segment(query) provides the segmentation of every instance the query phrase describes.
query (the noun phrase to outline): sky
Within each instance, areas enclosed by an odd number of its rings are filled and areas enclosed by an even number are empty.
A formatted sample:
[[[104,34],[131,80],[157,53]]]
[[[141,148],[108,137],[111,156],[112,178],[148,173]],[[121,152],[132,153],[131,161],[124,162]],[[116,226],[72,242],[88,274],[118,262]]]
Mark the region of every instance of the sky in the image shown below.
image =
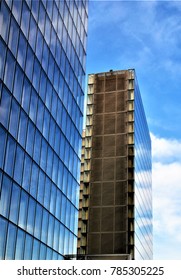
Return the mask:
[[[99,0],[95,1],[89,0],[89,7],[88,35],[87,52],[87,74],[100,72],[135,68],[144,106],[152,141],[152,176],[153,186],[153,226],[154,260],[171,259],[181,259],[181,150],[181,49],[181,1],[117,1],[103,1]]]

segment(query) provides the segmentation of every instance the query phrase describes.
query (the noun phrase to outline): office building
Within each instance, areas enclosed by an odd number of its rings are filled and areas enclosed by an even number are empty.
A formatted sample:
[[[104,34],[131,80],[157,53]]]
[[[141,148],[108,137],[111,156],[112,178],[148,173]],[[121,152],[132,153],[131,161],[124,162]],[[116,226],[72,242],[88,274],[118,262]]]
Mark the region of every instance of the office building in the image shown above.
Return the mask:
[[[0,152],[0,259],[64,259],[64,255],[76,253],[77,243],[77,232],[81,146],[83,115],[85,68],[87,21],[87,0],[78,1],[42,0],[1,0],[0,5]]]
[[[79,221],[78,242],[78,258],[97,259],[152,259],[152,202],[151,165],[151,144],[149,132],[139,89],[135,71],[131,70],[111,71],[110,72],[94,74],[89,75],[88,80],[87,112],[86,119],[86,128],[83,136],[82,155]]]

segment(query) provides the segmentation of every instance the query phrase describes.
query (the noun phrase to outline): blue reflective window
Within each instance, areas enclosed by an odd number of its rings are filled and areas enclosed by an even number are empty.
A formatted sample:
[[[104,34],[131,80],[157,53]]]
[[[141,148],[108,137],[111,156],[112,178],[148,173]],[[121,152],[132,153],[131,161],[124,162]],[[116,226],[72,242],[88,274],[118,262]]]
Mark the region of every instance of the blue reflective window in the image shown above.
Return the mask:
[[[19,124],[18,140],[18,142],[24,147],[25,147],[26,139],[27,126],[28,120],[27,116],[24,112],[24,111],[21,110]]]
[[[39,131],[36,129],[35,136],[34,150],[33,154],[33,158],[39,165],[40,159],[41,145],[41,141],[42,137]]]
[[[25,71],[27,76],[30,80],[31,82],[32,78],[33,71],[34,59],[34,55],[32,50],[28,45],[27,53],[26,62]]]
[[[36,203],[34,199],[30,197],[29,200],[28,209],[27,224],[27,229],[28,233],[33,234],[34,230],[35,216]]]
[[[47,85],[46,98],[45,103],[48,109],[51,110],[52,95],[52,90],[53,90],[52,86],[48,81]]]
[[[53,250],[54,248],[57,252],[59,248],[59,235],[60,225],[59,221],[55,220],[54,232],[53,243]]]
[[[10,210],[9,218],[13,223],[17,224],[18,220],[19,211],[20,195],[20,189],[18,185],[14,183],[13,184],[12,193],[11,197]]]
[[[12,103],[11,110],[10,119],[9,130],[12,135],[16,138],[17,138],[17,135],[19,123],[19,113],[20,109],[18,104],[13,98]]]
[[[43,128],[43,124],[44,114],[45,107],[42,101],[41,100],[40,98],[38,101],[37,114],[36,125],[37,123],[37,127],[42,133]]]
[[[54,230],[54,224],[55,220],[53,216],[51,215],[49,215],[49,219],[48,230],[48,235],[47,244],[51,247],[53,246],[53,242]]]
[[[19,216],[19,223],[18,221],[19,227],[20,227],[24,229],[26,229],[27,214],[28,204],[28,197],[29,197],[27,193],[26,192],[22,190],[21,193],[20,205]]]
[[[32,12],[36,21],[38,20],[38,15],[39,5],[39,1],[36,0],[32,0]]]
[[[4,129],[0,126],[0,135],[1,139],[0,152],[0,156],[1,154],[0,159],[0,168],[4,167],[3,166],[4,158],[5,151],[6,139],[6,133]]]
[[[21,23],[21,27],[26,37],[28,36],[29,24],[30,16],[30,12],[28,7],[25,1],[23,1],[22,12]]]
[[[38,260],[39,258],[40,244],[40,242],[38,240],[34,239],[33,242],[32,256],[32,260]]]
[[[5,58],[6,52],[6,47],[3,42],[4,41],[0,40],[0,77],[2,80],[4,69]]]
[[[61,207],[62,194],[58,189],[57,192],[56,201],[56,205],[55,214],[56,218],[60,220],[60,218],[62,206]]]
[[[66,168],[67,167],[64,167],[63,174],[63,175],[62,190],[65,195],[67,192],[67,186],[68,172]]]
[[[3,39],[7,42],[9,27],[10,18],[9,15],[9,11],[6,5],[5,6],[5,2],[2,2],[1,5],[1,35]]]
[[[0,214],[5,217],[8,218],[9,214],[10,202],[12,186],[12,182],[8,177],[4,175],[3,177],[2,188],[0,200]]]
[[[6,220],[1,217],[0,218],[0,227],[1,231],[0,238],[0,260],[3,260],[5,257],[5,248],[7,233],[7,227],[8,223],[7,220]]]
[[[30,194],[34,197],[36,198],[37,193],[38,177],[39,168],[34,162],[32,165],[31,179],[30,184]]]
[[[57,193],[57,190],[54,184],[52,184],[51,190],[50,205],[50,211],[54,216],[55,212],[56,200]]]
[[[22,185],[25,190],[29,191],[30,186],[30,182],[31,170],[32,162],[31,158],[27,155],[25,155],[24,166],[23,176],[23,180]]]
[[[52,27],[51,36],[50,48],[53,55],[55,58],[56,45],[56,41],[57,39],[56,34],[53,28]]]
[[[24,255],[24,260],[31,260],[32,256],[32,250],[33,240],[32,236],[28,235],[27,233],[26,236],[25,240]]]
[[[32,15],[31,16],[30,23],[29,36],[29,40],[28,40],[33,50],[35,51],[36,38],[37,30],[37,26],[35,21]]]
[[[54,60],[52,55],[51,53],[49,57],[48,70],[48,76],[51,82],[53,82],[54,72],[55,61]]]
[[[28,125],[27,140],[26,145],[26,149],[27,151],[30,155],[31,157],[33,152],[34,139],[35,131],[35,127],[31,121],[29,119]]]
[[[41,157],[40,164],[41,168],[45,171],[46,170],[47,158],[47,144],[44,138],[42,140],[41,153]]]
[[[45,101],[46,92],[47,80],[45,73],[42,71],[41,71],[40,86],[40,88],[39,93],[43,101]]]
[[[65,196],[63,194],[62,197],[62,208],[61,217],[61,221],[64,225],[65,223],[66,209],[66,203],[67,201]]]
[[[51,24],[49,19],[47,15],[46,14],[45,28],[45,39],[48,45],[50,44],[50,40],[51,28]]]
[[[12,137],[9,136],[7,141],[6,152],[4,168],[4,170],[8,175],[12,176],[13,174],[13,169],[14,165],[15,155],[16,144]]]
[[[40,260],[45,260],[46,258],[46,252],[47,248],[42,242],[40,245]]]
[[[37,95],[34,89],[32,87],[31,97],[30,106],[29,115],[32,121],[35,123],[37,111],[37,107],[38,99]]]
[[[22,92],[22,88],[23,84],[24,74],[20,67],[17,64],[16,66],[15,75],[14,86],[13,90],[13,94],[15,97],[19,102],[20,104],[21,102]]]
[[[38,30],[37,34],[36,49],[36,53],[37,57],[41,63],[42,57],[43,43],[43,37],[40,31]]]
[[[56,124],[55,130],[54,141],[55,141],[54,146],[54,148],[57,154],[59,154],[60,144],[60,130]]]
[[[70,233],[68,229],[66,228],[65,228],[64,243],[64,255],[65,255],[69,254],[69,245],[72,245],[70,244],[69,243],[69,237]]]
[[[42,226],[41,239],[42,242],[47,243],[47,239],[48,227],[49,215],[47,211],[45,210],[43,210]]]
[[[38,91],[39,87],[40,75],[40,71],[41,69],[40,64],[36,58],[34,64],[33,79],[33,84],[36,90]]]
[[[16,0],[14,0],[13,3],[13,7],[12,11],[14,16],[15,16],[15,18],[19,24],[20,22],[21,13],[22,5],[22,1]]]
[[[52,179],[55,184],[57,183],[58,171],[58,161],[59,161],[57,156],[56,155],[55,153],[54,155],[53,166],[52,175]]]
[[[45,208],[49,210],[50,204],[50,198],[51,186],[51,182],[48,177],[46,177],[45,186],[44,200],[44,204]]]
[[[14,179],[20,186],[22,182],[23,169],[24,163],[24,151],[18,146],[17,145],[16,155],[15,162],[14,175]]]
[[[25,63],[26,54],[27,42],[23,34],[21,32],[19,38],[18,54],[17,59],[21,67],[24,69]]]
[[[24,252],[25,234],[21,229],[18,229],[17,235],[16,248],[15,255],[15,259],[20,260],[24,259],[23,258]]]
[[[45,19],[45,13],[46,15],[45,10],[45,9],[43,5],[42,6],[42,2],[40,2],[39,11],[39,17],[38,24],[40,29],[43,35],[44,33]]]
[[[47,246],[46,256],[46,260],[51,260],[53,255],[53,251],[48,247]]]
[[[59,239],[59,252],[63,253],[64,251],[64,242],[65,228],[62,224],[60,224]]]
[[[67,199],[66,211],[65,224],[67,227],[68,229],[70,226],[71,212],[71,206],[69,201]]]
[[[9,50],[7,53],[7,56],[5,66],[4,78],[4,82],[9,89],[11,91],[12,91],[12,87],[14,78],[15,62],[15,61],[11,53],[10,52]]]
[[[53,146],[54,148],[55,134],[55,125],[56,125],[54,120],[53,119],[52,117],[50,120],[50,126],[49,137],[48,141],[52,148]]]
[[[49,51],[48,47],[46,43],[47,42],[44,42],[43,49],[42,64],[43,68],[45,71],[46,73],[47,71],[48,65]]]
[[[48,140],[49,133],[50,123],[50,114],[46,108],[44,114],[43,130],[43,136]]]
[[[49,177],[51,178],[52,174],[53,162],[53,151],[49,145],[48,149],[47,164],[46,172]]]
[[[41,231],[42,217],[43,209],[41,205],[37,204],[36,209],[35,223],[34,230],[34,236],[39,239],[40,239],[41,235]]]
[[[17,227],[10,223],[9,223],[7,236],[6,247],[6,252],[5,259],[10,260],[14,259],[15,257],[15,247],[17,231]]]
[[[38,187],[37,200],[42,204],[43,204],[44,196],[45,180],[45,175],[43,171],[42,173],[41,169],[39,173],[38,183]]]
[[[63,165],[61,161],[59,161],[58,173],[57,184],[58,188],[61,189],[62,189],[62,185],[63,173]]]

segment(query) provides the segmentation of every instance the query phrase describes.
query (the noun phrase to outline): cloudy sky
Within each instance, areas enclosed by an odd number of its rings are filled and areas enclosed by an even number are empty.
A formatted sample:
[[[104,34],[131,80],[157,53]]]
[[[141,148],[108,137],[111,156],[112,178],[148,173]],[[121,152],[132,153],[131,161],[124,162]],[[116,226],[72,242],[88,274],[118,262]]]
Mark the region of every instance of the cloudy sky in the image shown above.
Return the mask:
[[[90,0],[89,7],[88,43],[87,60],[87,73],[93,73],[123,69],[135,68],[147,118],[152,140],[153,168],[153,193],[154,259],[181,259],[181,150],[181,49],[181,1],[103,1],[99,0],[95,1]]]

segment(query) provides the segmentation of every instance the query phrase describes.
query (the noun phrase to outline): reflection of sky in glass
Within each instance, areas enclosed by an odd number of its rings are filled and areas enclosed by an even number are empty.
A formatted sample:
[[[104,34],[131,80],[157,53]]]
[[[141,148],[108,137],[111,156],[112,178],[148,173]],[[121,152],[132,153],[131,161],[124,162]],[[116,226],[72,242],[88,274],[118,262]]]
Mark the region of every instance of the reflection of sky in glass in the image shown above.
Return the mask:
[[[148,129],[143,107],[139,90],[136,79],[135,80],[135,259],[148,259],[152,258],[152,196],[151,183],[152,185],[151,176],[151,143]]]

